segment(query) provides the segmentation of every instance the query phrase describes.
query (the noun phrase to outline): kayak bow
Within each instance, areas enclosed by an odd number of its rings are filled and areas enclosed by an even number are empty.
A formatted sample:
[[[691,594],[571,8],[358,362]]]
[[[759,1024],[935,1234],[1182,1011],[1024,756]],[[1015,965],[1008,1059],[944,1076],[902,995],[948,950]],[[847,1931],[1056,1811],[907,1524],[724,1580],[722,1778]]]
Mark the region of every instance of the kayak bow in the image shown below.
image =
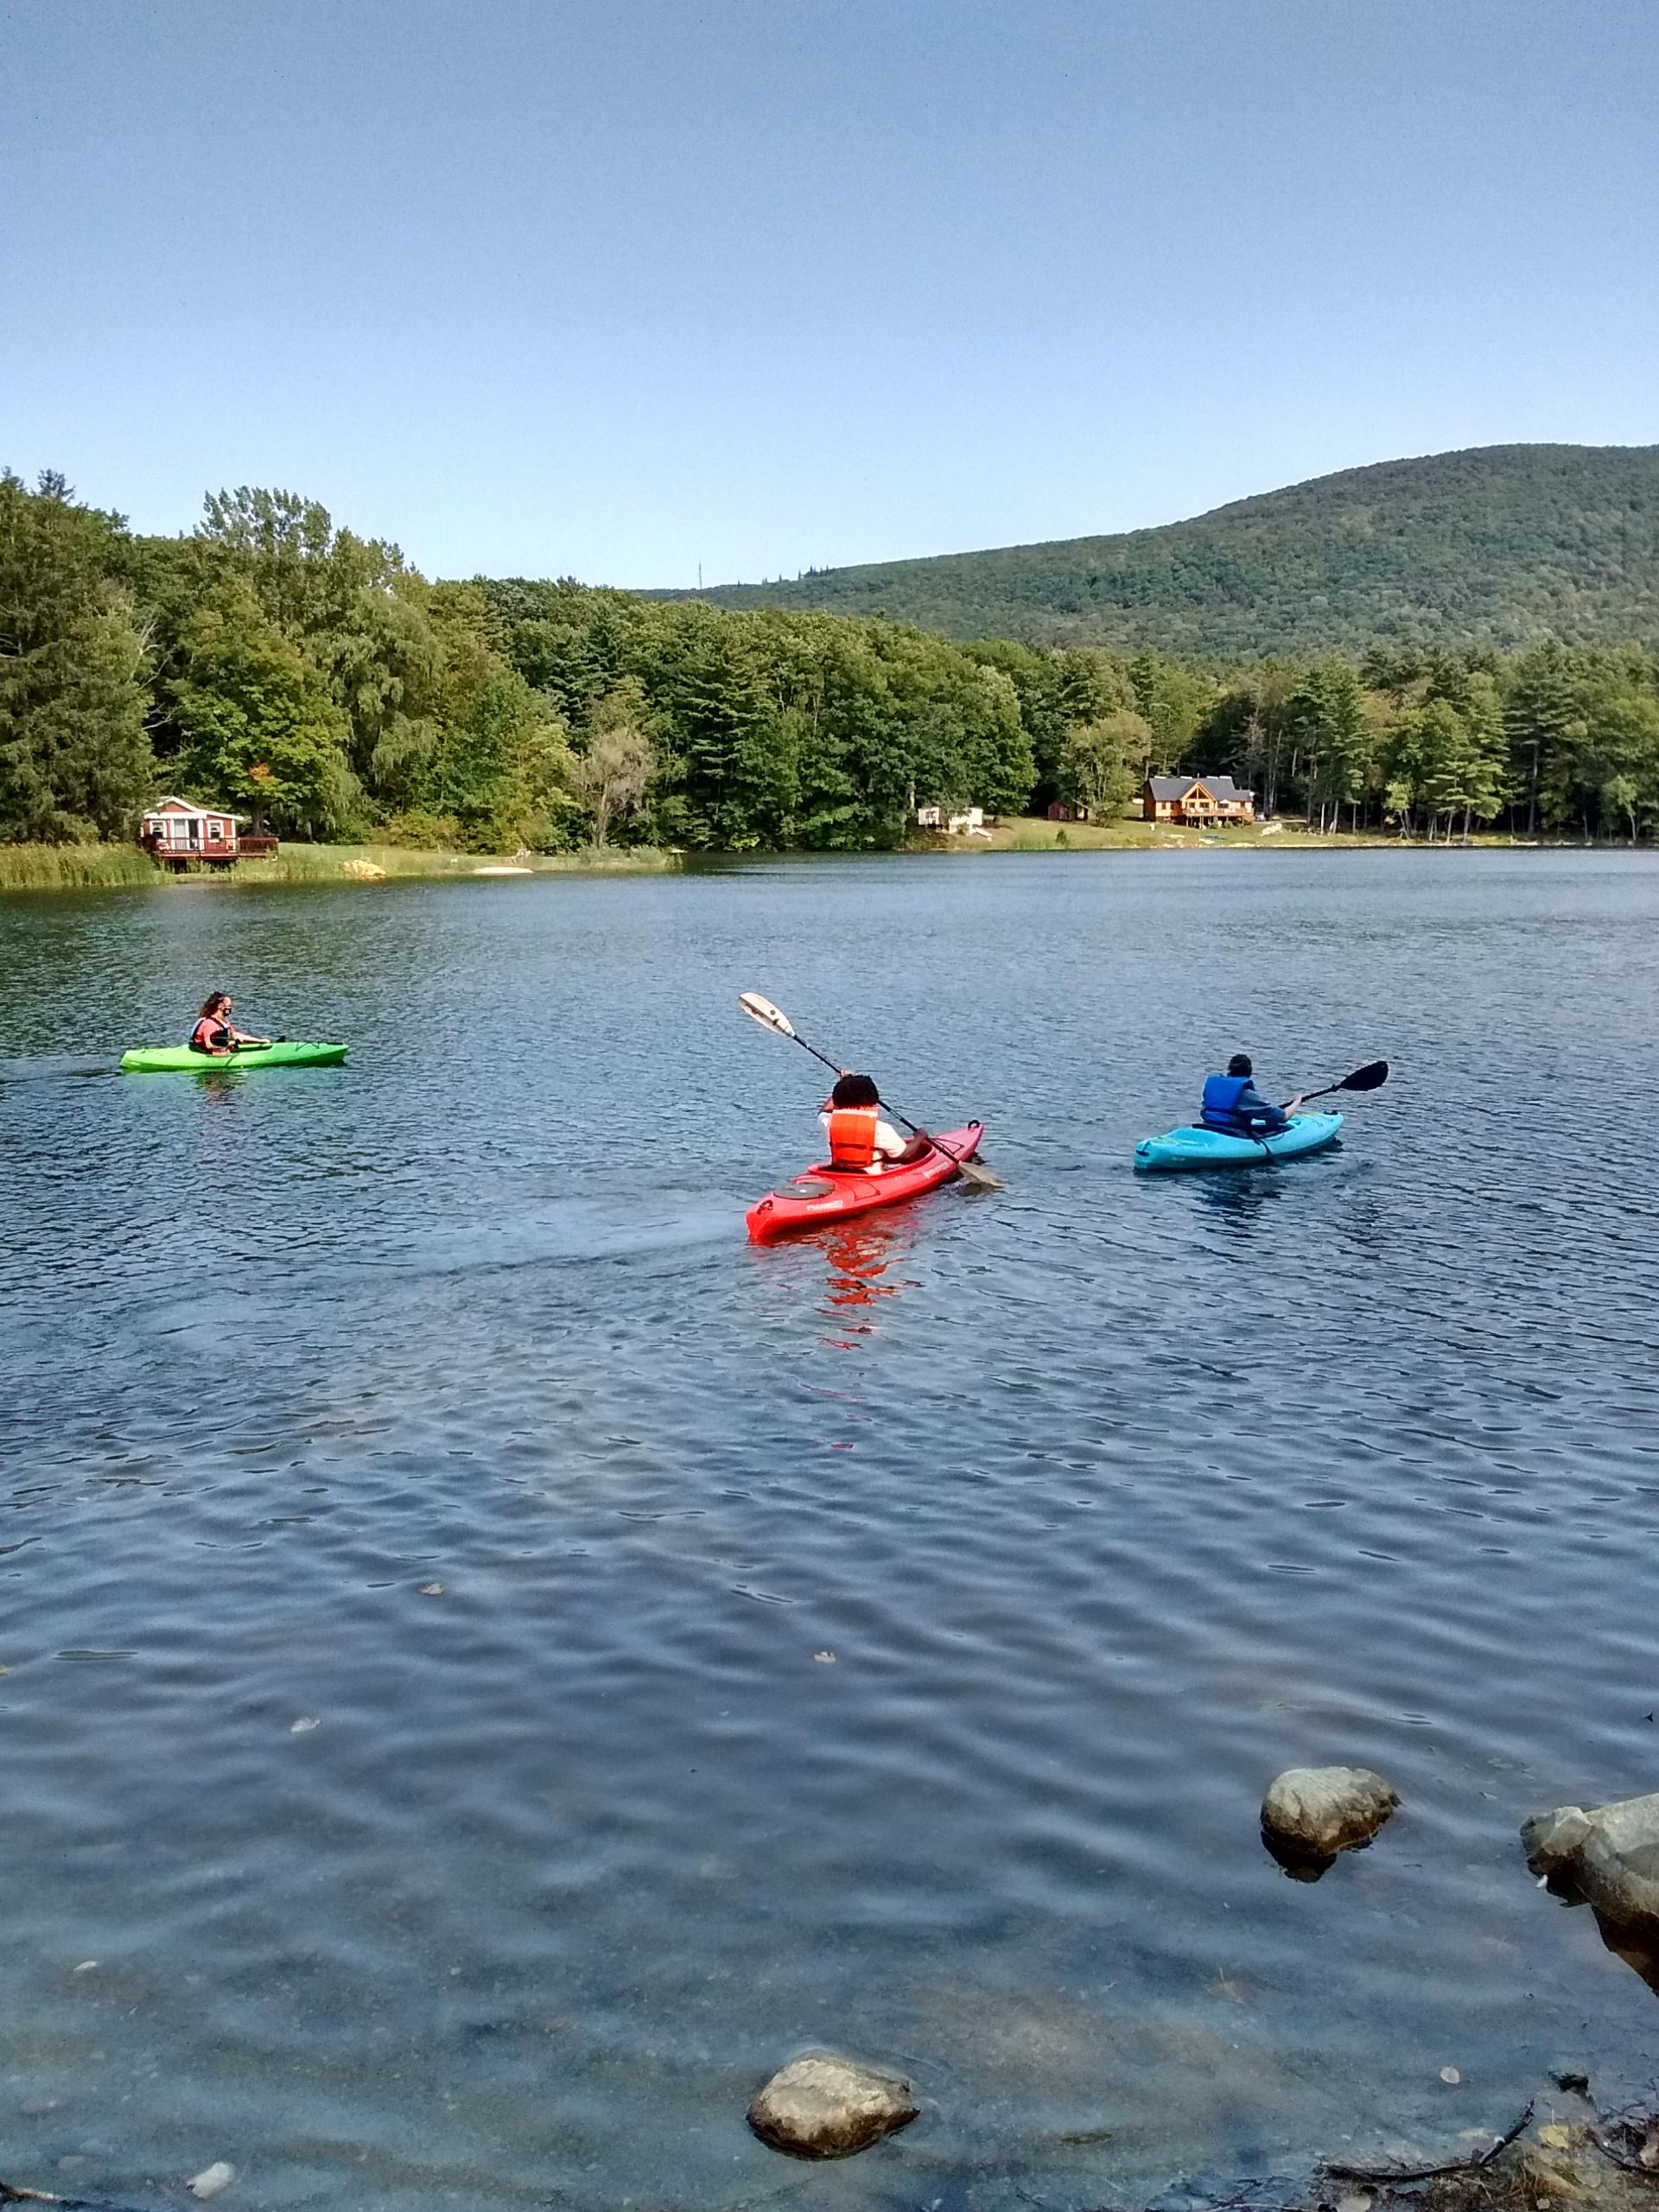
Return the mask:
[[[260,1047],[238,1048],[227,1054],[207,1054],[186,1046],[131,1049],[123,1053],[119,1065],[123,1072],[187,1071],[201,1074],[219,1070],[283,1066],[324,1066],[343,1063],[349,1048],[346,1043],[283,1041]]]
[[[1263,1165],[1267,1161],[1291,1158],[1317,1151],[1337,1139],[1344,1121],[1340,1112],[1293,1116],[1288,1128],[1255,1138],[1234,1135],[1198,1126],[1184,1127],[1142,1141],[1135,1149],[1135,1162],[1137,1171],[1176,1172]]]
[[[954,1179],[958,1174],[958,1159],[972,1159],[982,1135],[982,1126],[976,1121],[962,1128],[939,1133],[938,1144],[916,1161],[871,1173],[822,1165],[810,1168],[781,1189],[769,1193],[749,1210],[745,1217],[751,1241],[760,1243],[902,1203]]]

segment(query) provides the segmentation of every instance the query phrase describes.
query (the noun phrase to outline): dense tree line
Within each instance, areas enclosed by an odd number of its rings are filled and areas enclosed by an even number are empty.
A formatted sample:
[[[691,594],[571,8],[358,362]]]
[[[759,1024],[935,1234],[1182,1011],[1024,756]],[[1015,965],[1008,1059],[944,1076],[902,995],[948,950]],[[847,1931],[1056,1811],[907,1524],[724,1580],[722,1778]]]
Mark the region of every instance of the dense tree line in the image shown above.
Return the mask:
[[[1146,772],[1178,767],[1232,772],[1268,811],[1306,811],[1317,822],[1442,838],[1495,823],[1533,836],[1651,836],[1659,828],[1659,677],[1643,649],[1545,644],[1522,653],[1404,650],[1234,666],[1159,655],[945,639],[899,624],[791,609],[671,602],[558,582],[428,582],[389,545],[337,527],[321,507],[289,494],[245,489],[210,498],[195,533],[175,540],[138,537],[48,475],[34,489],[0,475],[0,840],[129,836],[139,810],[165,788],[223,803],[286,836],[559,850],[613,839],[712,849],[882,848],[905,837],[918,803],[1014,813],[1061,798],[1107,815],[1131,802]]]
[[[1659,832],[1659,666],[1643,647],[1568,646],[1551,641],[1522,653],[1374,651],[1358,666],[1337,655],[1300,664],[1265,664],[1225,688],[1195,733],[1187,766],[1227,772],[1256,790],[1264,810],[1293,806],[1319,826],[1386,829],[1433,841],[1497,825],[1522,836],[1637,838]]]

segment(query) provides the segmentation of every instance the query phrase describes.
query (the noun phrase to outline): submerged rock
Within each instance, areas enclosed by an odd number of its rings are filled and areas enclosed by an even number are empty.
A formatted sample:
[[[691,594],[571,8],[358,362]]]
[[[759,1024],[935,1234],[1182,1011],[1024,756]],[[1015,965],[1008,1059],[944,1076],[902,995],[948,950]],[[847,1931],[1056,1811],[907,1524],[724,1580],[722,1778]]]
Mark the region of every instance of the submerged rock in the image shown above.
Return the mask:
[[[804,2055],[785,2066],[754,2095],[747,2115],[753,2132],[771,2146],[798,2158],[823,2159],[844,2157],[862,2150],[918,2117],[908,2082],[822,2050]]]
[[[1305,1879],[1317,1879],[1339,1853],[1367,1845],[1401,1802],[1395,1790],[1376,1772],[1360,1768],[1336,1766],[1287,1770],[1275,1779],[1265,1795],[1261,1814],[1263,1842],[1286,1870]]]
[[[1574,1806],[1562,1807],[1525,1823],[1521,1834],[1529,1868],[1568,1903],[1590,1904],[1605,1942],[1659,1993],[1659,1792],[1588,1810]]]

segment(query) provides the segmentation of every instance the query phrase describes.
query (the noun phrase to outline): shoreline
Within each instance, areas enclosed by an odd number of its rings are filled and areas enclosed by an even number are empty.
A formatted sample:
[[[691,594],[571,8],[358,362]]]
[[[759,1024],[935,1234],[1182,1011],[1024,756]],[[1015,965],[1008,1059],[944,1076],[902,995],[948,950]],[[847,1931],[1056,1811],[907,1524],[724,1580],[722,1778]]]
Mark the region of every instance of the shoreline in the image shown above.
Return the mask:
[[[655,847],[617,848],[556,855],[496,855],[378,844],[332,845],[283,843],[276,856],[175,874],[135,846],[111,844],[0,846],[0,894],[106,889],[143,889],[213,883],[237,886],[370,883],[396,880],[494,879],[551,874],[660,874],[683,866],[681,854]]]
[[[1400,851],[1548,850],[1637,850],[1624,840],[1586,842],[1580,838],[1524,837],[1489,830],[1450,841],[1403,836],[1375,830],[1320,830],[1296,817],[1275,817],[1271,822],[1233,828],[1177,827],[1132,818],[1106,824],[1052,822],[1044,817],[1006,817],[983,835],[951,836],[924,832],[901,848],[910,853],[1062,853],[1171,850],[1380,850]]]
[[[1573,2205],[1595,2212],[1650,2212],[1659,2191],[1659,2118],[1649,2095],[1615,2113],[1602,2113],[1586,2075],[1562,2072],[1551,2075],[1502,2135],[1483,2128],[1465,2129],[1444,2155],[1412,2164],[1410,2153],[1369,2165],[1323,2157],[1298,2175],[1205,2176],[1203,2184],[1178,2174],[1150,2202],[1161,2212],[1564,2212]],[[29,2182],[0,2177],[0,2202],[30,2201],[99,2212],[136,2212],[127,2189],[143,2194],[155,2184],[109,2183],[94,2196],[60,2195],[34,2186]],[[215,2185],[185,2184],[201,2196],[213,2196],[238,2175],[236,2166],[222,2161],[196,2178]],[[1102,2171],[1085,2185],[1110,2190],[1111,2176]]]
[[[1595,852],[1640,853],[1644,848],[1627,842],[1519,837],[1488,832],[1446,842],[1363,831],[1323,831],[1287,820],[1247,830],[1212,832],[1129,821],[1112,825],[1055,823],[1038,817],[1015,817],[982,836],[956,837],[925,833],[893,848],[843,851],[747,850],[741,853],[642,847],[507,855],[385,845],[284,844],[276,857],[174,874],[137,848],[123,844],[0,845],[0,897],[29,893],[153,888],[181,885],[281,886],[408,880],[493,880],[544,875],[662,874],[747,861],[817,861],[997,854],[1019,855],[1184,851]]]

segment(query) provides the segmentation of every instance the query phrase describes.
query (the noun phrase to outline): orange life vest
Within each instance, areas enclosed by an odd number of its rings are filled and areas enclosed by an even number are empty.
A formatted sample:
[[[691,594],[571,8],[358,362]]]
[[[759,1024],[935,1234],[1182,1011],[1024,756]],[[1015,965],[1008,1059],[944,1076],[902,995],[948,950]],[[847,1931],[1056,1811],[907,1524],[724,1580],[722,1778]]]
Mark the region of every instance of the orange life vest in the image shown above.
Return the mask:
[[[190,1041],[192,1049],[205,1052],[217,1052],[230,1046],[232,1042],[228,1033],[228,1025],[222,1016],[203,1016],[195,1025]]]
[[[830,1164],[841,1169],[868,1169],[876,1164],[876,1132],[880,1112],[879,1106],[832,1109],[829,1117]]]

